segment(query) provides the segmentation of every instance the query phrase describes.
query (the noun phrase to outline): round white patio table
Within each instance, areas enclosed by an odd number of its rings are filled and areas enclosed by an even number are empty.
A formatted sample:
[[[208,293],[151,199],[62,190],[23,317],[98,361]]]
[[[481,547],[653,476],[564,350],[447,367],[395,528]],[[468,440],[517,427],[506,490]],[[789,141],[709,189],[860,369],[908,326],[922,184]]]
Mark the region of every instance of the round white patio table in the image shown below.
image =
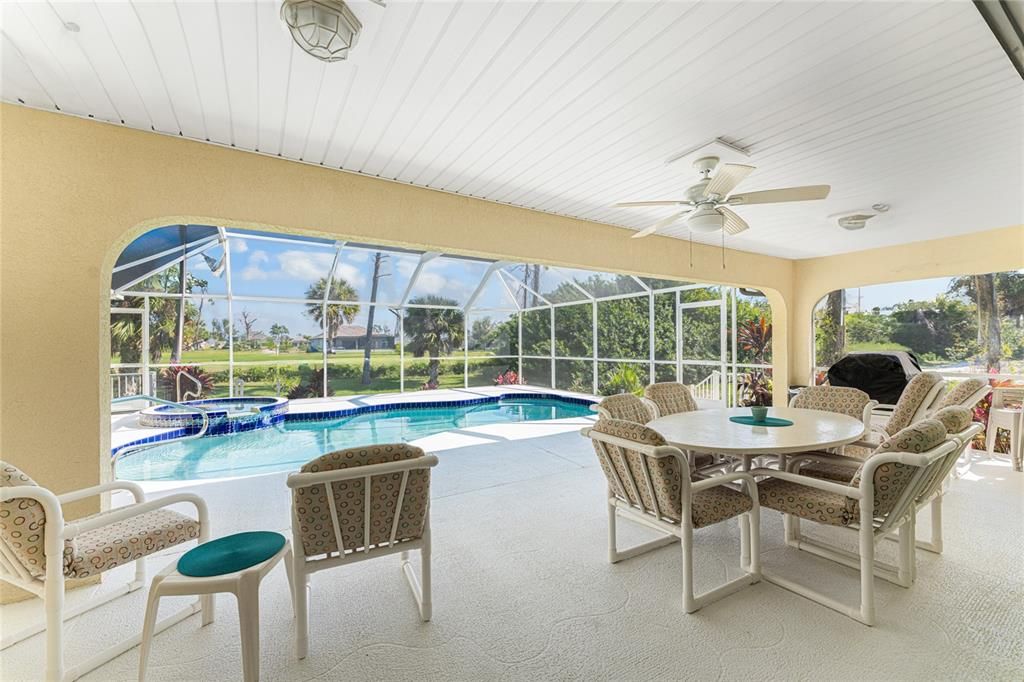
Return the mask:
[[[830,412],[786,407],[773,407],[768,409],[768,416],[790,420],[794,424],[787,426],[761,426],[741,424],[729,421],[732,416],[750,416],[750,407],[699,410],[670,415],[653,420],[646,425],[657,432],[672,445],[688,451],[723,454],[742,459],[742,470],[749,470],[752,458],[762,455],[778,455],[780,469],[786,469],[786,455],[811,450],[822,450],[851,443],[861,438],[865,431],[864,422],[849,416]],[[744,547],[749,546],[749,531],[745,525],[740,524]],[[790,537],[790,519],[787,514],[784,518],[785,537]]]
[[[743,458],[747,463],[751,457],[761,455],[783,455],[811,450],[822,450],[855,442],[864,434],[865,427],[862,421],[849,416],[830,412],[786,407],[773,407],[768,409],[768,416],[786,419],[794,423],[789,426],[767,426],[747,425],[728,421],[732,416],[750,416],[750,407],[723,409],[704,409],[665,416],[649,422],[647,426],[657,432],[671,444],[684,450],[731,455]]]

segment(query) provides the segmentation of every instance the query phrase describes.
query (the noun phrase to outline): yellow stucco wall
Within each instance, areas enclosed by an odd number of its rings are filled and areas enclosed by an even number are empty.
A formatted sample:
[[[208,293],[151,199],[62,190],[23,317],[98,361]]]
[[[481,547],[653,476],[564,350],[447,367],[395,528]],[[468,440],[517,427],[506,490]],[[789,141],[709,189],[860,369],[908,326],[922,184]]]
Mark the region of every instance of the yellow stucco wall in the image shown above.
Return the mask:
[[[607,225],[560,217],[249,153],[4,104],[0,108],[0,325],[0,450],[3,458],[23,468],[41,483],[60,492],[97,483],[105,477],[110,430],[104,426],[109,403],[108,358],[109,280],[115,257],[132,238],[152,227],[183,222],[230,225],[331,236],[383,244],[681,279],[744,285],[765,289],[772,304],[776,330],[774,348],[778,385],[785,387],[788,360],[786,303],[792,292],[793,261],[728,251],[724,270],[718,248],[695,245],[694,269],[690,270],[686,241],[657,237],[632,241],[629,231]]]
[[[810,383],[813,363],[812,311],[817,302],[829,292],[837,289],[948,276],[1002,272],[1024,268],[1024,224],[960,236],[868,250],[834,256],[794,261],[794,288],[790,307],[790,375],[793,383]]]

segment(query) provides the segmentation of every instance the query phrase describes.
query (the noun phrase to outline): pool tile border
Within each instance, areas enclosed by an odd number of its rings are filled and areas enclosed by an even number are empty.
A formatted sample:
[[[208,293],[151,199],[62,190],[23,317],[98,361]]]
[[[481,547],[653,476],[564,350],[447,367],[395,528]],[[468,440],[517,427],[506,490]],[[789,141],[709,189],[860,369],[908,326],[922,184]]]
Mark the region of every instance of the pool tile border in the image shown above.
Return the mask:
[[[434,401],[406,401],[364,405],[336,410],[301,412],[288,412],[281,410],[268,414],[260,414],[253,418],[245,417],[227,420],[210,426],[204,437],[249,431],[285,422],[316,421],[329,421],[362,414],[399,409],[435,409],[439,407],[460,407],[492,403],[510,399],[553,399],[572,404],[587,405],[597,405],[596,400],[554,393],[510,392],[460,400]],[[128,442],[111,449],[112,458],[126,448],[174,440],[198,433],[201,427],[197,424],[191,424],[149,437]]]

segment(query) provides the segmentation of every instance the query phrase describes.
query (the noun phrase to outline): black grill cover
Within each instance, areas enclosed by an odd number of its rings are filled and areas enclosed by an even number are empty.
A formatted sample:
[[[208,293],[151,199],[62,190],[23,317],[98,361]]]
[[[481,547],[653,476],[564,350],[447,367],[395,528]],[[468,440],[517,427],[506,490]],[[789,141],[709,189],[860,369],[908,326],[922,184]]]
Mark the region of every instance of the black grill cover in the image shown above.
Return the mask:
[[[866,392],[871,398],[882,404],[892,405],[896,403],[911,377],[905,370],[899,358],[894,355],[879,353],[859,353],[845,356],[830,367],[827,374],[830,385],[853,387]],[[918,361],[912,354],[906,353],[916,369],[921,370]]]

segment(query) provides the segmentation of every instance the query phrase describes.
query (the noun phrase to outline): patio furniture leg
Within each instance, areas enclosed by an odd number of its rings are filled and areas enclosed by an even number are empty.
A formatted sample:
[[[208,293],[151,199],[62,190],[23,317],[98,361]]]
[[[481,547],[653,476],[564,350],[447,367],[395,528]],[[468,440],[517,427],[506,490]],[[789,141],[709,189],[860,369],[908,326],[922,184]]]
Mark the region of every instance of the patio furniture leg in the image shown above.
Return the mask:
[[[149,590],[140,645],[138,681],[143,682],[146,670],[157,618],[160,595],[159,588],[163,577],[159,575],[154,578]],[[205,620],[207,611],[203,610],[203,619]]]
[[[431,561],[432,553],[428,527],[424,535],[425,544],[421,552],[421,600],[420,609],[421,617],[424,622],[430,621],[432,617],[431,576]]]
[[[900,585],[906,587],[910,587],[914,580],[913,570],[914,558],[914,537],[913,528],[915,523],[914,519],[911,519],[899,527],[898,534],[898,564],[897,579]]]
[[[693,570],[692,557],[693,529],[686,519],[683,524],[681,530],[682,566],[683,608],[686,613],[692,613],[699,608],[694,597],[693,588]]]
[[[292,588],[293,592],[293,604],[296,626],[296,655],[299,660],[304,659],[308,654],[308,613],[309,589],[309,577],[305,573],[301,564],[305,560],[301,553],[296,553],[294,559]]]
[[[617,552],[617,525],[617,516],[615,504],[610,496],[607,501],[608,519],[608,557],[609,563],[615,563],[619,560]]]
[[[64,672],[63,640],[64,581],[62,561],[50,560],[47,565],[47,577],[45,585],[44,602],[46,613],[46,679],[50,682],[61,682]],[[59,556],[58,552],[50,556]]]
[[[244,682],[256,682],[259,678],[260,663],[259,602],[260,577],[256,575],[244,577],[240,582],[236,595],[239,617],[242,665]]]
[[[284,557],[284,561],[287,580],[289,588],[289,595],[292,607],[293,617],[294,618],[296,614],[294,582],[293,554],[291,549],[289,548]]]
[[[919,548],[938,554],[942,554],[943,548],[942,521],[942,493],[933,498],[930,503],[931,523],[931,541],[916,540],[915,544]]]
[[[874,561],[875,543],[871,513],[862,502],[860,517],[861,526],[859,530],[860,550],[860,569],[861,589],[860,620],[865,624],[871,626],[875,624],[874,587]]]

